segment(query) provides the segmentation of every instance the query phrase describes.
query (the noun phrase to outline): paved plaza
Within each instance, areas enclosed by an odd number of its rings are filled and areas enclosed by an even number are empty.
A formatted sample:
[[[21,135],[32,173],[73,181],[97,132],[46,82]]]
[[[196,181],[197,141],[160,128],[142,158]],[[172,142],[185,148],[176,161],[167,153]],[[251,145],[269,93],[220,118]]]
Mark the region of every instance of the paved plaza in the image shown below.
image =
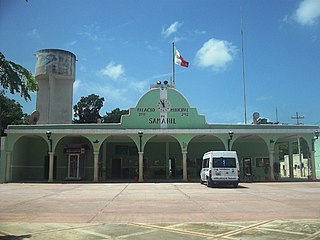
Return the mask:
[[[218,188],[209,188],[198,183],[123,183],[89,184],[0,184],[0,239],[120,239],[320,239],[320,182],[289,182],[287,183],[241,183],[239,188],[224,187]]]

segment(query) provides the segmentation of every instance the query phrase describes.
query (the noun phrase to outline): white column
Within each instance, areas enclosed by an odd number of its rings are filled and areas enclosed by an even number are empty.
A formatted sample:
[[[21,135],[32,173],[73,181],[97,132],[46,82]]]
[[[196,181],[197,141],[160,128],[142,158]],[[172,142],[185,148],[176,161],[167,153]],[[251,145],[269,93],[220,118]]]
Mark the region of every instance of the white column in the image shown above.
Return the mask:
[[[6,182],[12,181],[11,180],[11,167],[12,155],[12,151],[8,151],[7,153],[6,151],[6,179],[5,177]]]
[[[270,180],[273,181],[275,180],[274,175],[274,150],[269,149],[269,154],[270,170]]]
[[[290,178],[294,178],[293,165],[293,153],[292,146],[292,142],[287,143],[290,145],[288,145],[289,155],[289,176]]]
[[[48,152],[49,156],[49,175],[48,182],[53,182],[53,172],[54,168],[53,170],[54,162],[54,152]]]
[[[281,170],[279,156],[279,147],[280,146],[276,145],[275,150],[275,156],[274,154],[275,158],[275,162],[277,163],[278,174],[277,172],[277,179],[275,180],[279,180],[281,176]]]
[[[299,158],[300,172],[300,177],[304,176],[303,175],[302,163],[301,148],[300,138],[298,138],[298,150]]]
[[[187,181],[188,180],[187,177],[187,152],[182,152],[183,160],[183,181]]]
[[[143,156],[144,152],[140,152],[138,153],[139,155],[139,182],[143,182],[144,181],[143,176]]]
[[[316,176],[315,161],[315,152],[313,149],[311,152],[311,159],[310,157],[311,163],[311,171],[312,169],[311,176],[312,180],[316,180]]]
[[[93,180],[94,182],[98,182],[98,164],[99,152],[95,152],[93,153],[94,155],[94,175]]]

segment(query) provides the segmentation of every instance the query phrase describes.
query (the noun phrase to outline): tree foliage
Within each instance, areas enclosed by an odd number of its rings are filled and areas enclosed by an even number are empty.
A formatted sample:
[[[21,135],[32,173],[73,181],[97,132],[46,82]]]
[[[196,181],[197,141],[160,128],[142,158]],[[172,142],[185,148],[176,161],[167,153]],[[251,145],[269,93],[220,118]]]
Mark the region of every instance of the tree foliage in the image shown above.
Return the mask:
[[[100,110],[103,106],[104,98],[94,94],[92,94],[85,97],[81,97],[80,101],[73,107],[74,113],[74,123],[97,123],[98,118],[102,118],[99,113]]]
[[[6,129],[8,125],[15,125],[26,124],[28,121],[28,115],[22,112],[22,106],[16,101],[5,96],[2,91],[2,93],[0,93],[0,117],[1,123],[0,121],[1,129],[1,135],[4,135],[4,129]]]
[[[26,101],[31,100],[31,96],[29,95],[29,91],[33,92],[38,90],[38,86],[35,79],[30,71],[20,65],[15,63],[11,61],[6,60],[4,55],[0,51],[0,83],[4,90],[9,90],[9,92],[13,94],[17,92],[23,97]]]
[[[107,112],[105,116],[104,117],[104,122],[107,123],[120,123],[121,117],[122,115],[126,115],[129,114],[129,110],[121,110],[118,108],[115,109],[111,111],[113,112],[109,113]]]

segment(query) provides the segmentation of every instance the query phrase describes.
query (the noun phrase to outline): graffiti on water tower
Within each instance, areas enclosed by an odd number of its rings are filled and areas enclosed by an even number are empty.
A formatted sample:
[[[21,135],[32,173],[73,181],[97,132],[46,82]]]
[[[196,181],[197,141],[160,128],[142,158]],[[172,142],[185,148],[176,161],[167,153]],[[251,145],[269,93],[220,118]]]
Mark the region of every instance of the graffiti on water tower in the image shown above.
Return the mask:
[[[39,75],[49,73],[60,75],[70,76],[74,76],[75,72],[74,70],[75,68],[75,56],[69,52],[65,51],[49,49],[47,50],[41,50],[36,53],[36,75]]]

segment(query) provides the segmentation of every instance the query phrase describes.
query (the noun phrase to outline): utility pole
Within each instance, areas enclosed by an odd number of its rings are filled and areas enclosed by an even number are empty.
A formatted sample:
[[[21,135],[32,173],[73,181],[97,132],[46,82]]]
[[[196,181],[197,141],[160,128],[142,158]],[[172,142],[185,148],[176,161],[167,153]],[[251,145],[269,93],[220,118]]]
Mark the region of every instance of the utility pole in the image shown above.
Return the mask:
[[[298,112],[296,112],[296,116],[292,116],[291,119],[296,119],[297,120],[297,124],[295,125],[300,125],[299,119],[304,119],[304,116],[299,116]]]
[[[301,178],[303,174],[302,165],[302,160],[301,151],[300,136],[298,139],[298,150],[300,165],[300,176]],[[291,117],[292,119],[296,119],[297,121],[297,123],[295,124],[300,125],[299,119],[304,119],[304,116],[299,116],[299,114],[300,113],[296,112],[296,116]]]

